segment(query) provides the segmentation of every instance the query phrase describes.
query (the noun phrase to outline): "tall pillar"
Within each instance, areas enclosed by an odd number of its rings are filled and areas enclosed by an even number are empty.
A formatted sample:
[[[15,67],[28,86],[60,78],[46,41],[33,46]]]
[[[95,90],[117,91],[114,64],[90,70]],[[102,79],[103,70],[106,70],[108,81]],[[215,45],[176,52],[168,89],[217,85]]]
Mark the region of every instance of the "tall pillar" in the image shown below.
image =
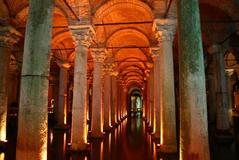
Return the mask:
[[[161,20],[159,19],[154,21],[156,35],[158,39],[160,47],[160,102],[160,129],[161,134],[160,139],[160,151],[167,153],[176,153],[177,151],[176,127],[176,122],[175,103],[174,80],[173,54],[173,43],[176,27],[176,20],[172,19],[167,19]]]
[[[111,125],[114,126],[117,124],[117,78],[118,72],[113,71],[111,74],[112,84],[111,88],[112,96],[111,101],[112,99],[111,118]]]
[[[180,100],[180,160],[198,159],[202,160],[210,160],[208,137],[207,112],[205,81],[204,65],[202,44],[201,35],[200,22],[198,0],[178,0],[178,13],[179,35],[179,78],[180,82],[179,86]]]
[[[110,63],[106,63],[104,66],[104,72],[105,76],[104,81],[104,128],[103,126],[104,131],[108,131],[110,129],[111,125],[111,103],[112,105],[111,100],[111,76],[110,74],[112,70],[112,64]]]
[[[59,86],[58,101],[58,106],[56,115],[57,119],[57,128],[64,129],[66,127],[67,121],[67,93],[68,75],[68,69],[70,68],[70,64],[68,63],[58,61],[57,63],[60,68]]]
[[[149,131],[153,133],[154,133],[155,129],[154,130],[155,122],[155,113],[154,98],[154,88],[155,90],[154,83],[154,68],[152,68],[150,74],[149,80],[150,84],[150,120],[149,127],[150,125],[149,129],[150,127]]]
[[[150,112],[151,108],[150,103],[150,84],[149,77],[147,77],[146,90],[146,94],[147,98],[146,96],[147,101],[147,105],[146,103],[147,107],[146,115],[147,119],[147,122],[150,126]]]
[[[6,26],[4,27],[0,27],[0,52],[1,56],[0,61],[0,70],[1,68],[0,75],[0,121],[0,143],[7,141],[6,140],[6,126],[7,116],[8,96],[8,75],[10,59],[11,49],[15,43],[17,43],[18,40],[21,35],[15,29],[10,26]]]
[[[159,48],[151,48],[152,56],[152,58],[154,62],[154,71],[153,75],[154,87],[154,120],[154,137],[155,139],[159,139],[160,137],[160,125],[161,121],[160,116],[160,103],[161,99],[160,92],[160,61]]]
[[[105,49],[97,48],[92,50],[92,54],[94,61],[93,80],[93,91],[92,110],[92,131],[91,136],[95,138],[99,138],[103,137],[103,117],[102,98],[102,75],[103,77],[102,71],[104,59],[106,58],[106,53]]]
[[[213,55],[213,59],[215,66],[214,66],[216,71],[214,79],[215,78],[217,82],[216,84],[216,88],[213,90],[216,90],[215,94],[216,96],[216,126],[217,132],[216,134],[217,138],[223,138],[221,139],[227,138],[231,139],[229,138],[233,135],[230,132],[229,114],[228,91],[227,81],[225,69],[224,60],[224,55],[222,52],[222,48],[218,45],[214,44],[208,48],[208,52]]]
[[[23,60],[21,78],[20,96],[20,100],[18,120],[18,133],[17,137],[16,158],[18,160],[28,159],[29,160],[43,160],[47,159],[47,147],[48,125],[48,87],[49,83],[48,78],[49,74],[50,56],[51,37],[53,10],[53,0],[29,0],[29,6],[30,4],[29,11],[28,20],[26,29],[25,38]]]
[[[91,43],[92,29],[90,26],[82,26],[79,28],[75,27],[71,27],[71,29],[75,38],[76,44],[76,51],[74,69],[74,83],[73,94],[72,115],[71,136],[71,150],[75,151],[79,151],[86,150],[87,148],[87,65],[88,49]]]

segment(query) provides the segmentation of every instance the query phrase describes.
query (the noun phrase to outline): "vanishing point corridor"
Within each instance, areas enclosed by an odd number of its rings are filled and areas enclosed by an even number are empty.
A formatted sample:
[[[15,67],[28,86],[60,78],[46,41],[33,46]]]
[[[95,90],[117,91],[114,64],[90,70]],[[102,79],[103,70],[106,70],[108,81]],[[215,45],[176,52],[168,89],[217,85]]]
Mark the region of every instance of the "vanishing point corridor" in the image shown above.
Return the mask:
[[[239,0],[0,0],[0,160],[238,160],[239,130]]]

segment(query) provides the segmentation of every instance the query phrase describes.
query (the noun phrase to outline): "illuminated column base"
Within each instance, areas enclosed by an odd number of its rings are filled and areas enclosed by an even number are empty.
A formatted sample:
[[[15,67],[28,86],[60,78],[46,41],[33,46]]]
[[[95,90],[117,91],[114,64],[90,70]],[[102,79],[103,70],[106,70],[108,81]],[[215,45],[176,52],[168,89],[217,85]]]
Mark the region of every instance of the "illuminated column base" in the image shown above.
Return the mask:
[[[48,78],[49,74],[49,55],[51,36],[52,23],[53,11],[53,1],[45,0],[40,1],[30,0],[29,2],[30,4],[27,27],[26,28],[23,59],[21,78],[20,97],[20,101],[18,119],[18,132],[17,137],[16,156],[16,160],[47,160],[47,148],[48,126],[48,88],[49,82]]]
[[[103,138],[103,117],[102,98],[102,65],[106,56],[105,53],[105,49],[94,49],[93,51],[92,49],[92,54],[94,61],[93,81],[93,91],[92,110],[92,128],[91,137],[96,138]]]
[[[209,145],[208,138],[207,109],[206,96],[205,77],[205,73],[203,55],[203,49],[202,45],[198,1],[186,0],[178,0],[178,10],[179,40],[179,78],[180,110],[180,160],[189,160],[193,159],[204,160],[210,160]]]
[[[76,151],[83,151],[87,149],[87,136],[88,132],[87,125],[87,66],[88,48],[90,45],[91,35],[92,31],[90,27],[86,26],[84,27],[86,28],[80,27],[82,28],[76,28],[72,27],[71,31],[72,31],[76,41],[77,42],[75,62],[74,71],[74,83],[73,94],[72,115],[71,136],[71,150]]]

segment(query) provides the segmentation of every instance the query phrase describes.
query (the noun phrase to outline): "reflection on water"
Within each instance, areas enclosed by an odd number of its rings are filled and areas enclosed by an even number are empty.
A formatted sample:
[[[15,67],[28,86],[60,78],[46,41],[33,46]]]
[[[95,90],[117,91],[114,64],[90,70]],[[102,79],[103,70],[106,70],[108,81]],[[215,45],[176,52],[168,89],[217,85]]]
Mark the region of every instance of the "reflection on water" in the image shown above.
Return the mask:
[[[84,160],[82,159],[89,160],[153,160],[153,153],[151,148],[150,137],[146,132],[145,134],[145,126],[141,117],[135,117],[127,120],[127,119],[122,122],[122,124],[117,127],[113,130],[107,135],[105,137],[103,140],[92,140],[91,143],[91,153],[88,155],[84,157],[81,155],[70,155],[65,159],[68,160]]]
[[[66,145],[70,143],[70,130],[65,131],[61,130],[55,130],[50,127],[48,133],[48,160],[177,160],[175,159],[171,159],[167,157],[159,158],[156,149],[156,147],[152,140],[150,135],[146,132],[145,124],[141,117],[133,117],[126,119],[119,125],[116,128],[112,129],[110,133],[106,134],[103,140],[90,140],[91,151],[88,155],[80,154],[70,154],[67,150],[68,146]],[[8,149],[5,155],[0,153],[0,160],[14,160],[15,158],[16,134],[13,134],[9,139]],[[16,129],[18,127],[14,127],[14,132],[11,133],[16,133]]]

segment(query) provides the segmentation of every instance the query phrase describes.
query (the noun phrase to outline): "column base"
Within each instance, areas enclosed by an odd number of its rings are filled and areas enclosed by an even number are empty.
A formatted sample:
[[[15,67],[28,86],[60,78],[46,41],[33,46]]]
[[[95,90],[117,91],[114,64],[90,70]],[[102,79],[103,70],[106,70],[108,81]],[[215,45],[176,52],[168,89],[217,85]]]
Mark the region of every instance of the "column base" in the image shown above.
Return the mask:
[[[108,126],[104,127],[103,131],[105,132],[109,132],[110,131],[112,127]]]
[[[160,141],[160,133],[158,132],[154,132],[156,133],[152,133],[151,136],[152,140],[158,142],[159,139]]]
[[[147,128],[147,132],[152,133],[153,131],[153,127],[152,126],[148,126]]]
[[[90,153],[91,149],[90,148],[90,144],[84,144],[79,146],[75,147],[77,146],[73,147],[75,146],[70,146],[68,150],[70,153],[77,153],[86,154]]]
[[[92,132],[90,136],[90,139],[103,139],[104,138],[104,134],[102,132],[96,133]]]
[[[0,152],[2,152],[6,151],[7,147],[7,141],[0,141]]]
[[[228,129],[229,130],[216,130],[215,136],[216,140],[220,143],[232,143],[234,139],[233,136],[232,132]]]
[[[159,152],[162,154],[173,154],[177,153],[177,145],[171,145],[161,144],[159,147]]]
[[[63,125],[56,125],[54,128],[54,129],[59,130],[67,130],[71,127],[69,125],[65,124]]]

